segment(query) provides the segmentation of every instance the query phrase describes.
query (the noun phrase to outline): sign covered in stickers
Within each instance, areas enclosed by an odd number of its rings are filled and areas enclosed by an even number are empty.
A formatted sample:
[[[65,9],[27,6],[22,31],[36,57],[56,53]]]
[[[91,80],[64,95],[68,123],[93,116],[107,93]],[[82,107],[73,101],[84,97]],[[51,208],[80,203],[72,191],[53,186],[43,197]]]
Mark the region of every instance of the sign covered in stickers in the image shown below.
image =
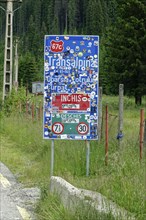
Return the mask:
[[[99,65],[99,36],[62,36],[45,35],[44,62],[44,133],[44,139],[50,139],[93,140],[98,140],[98,86]]]

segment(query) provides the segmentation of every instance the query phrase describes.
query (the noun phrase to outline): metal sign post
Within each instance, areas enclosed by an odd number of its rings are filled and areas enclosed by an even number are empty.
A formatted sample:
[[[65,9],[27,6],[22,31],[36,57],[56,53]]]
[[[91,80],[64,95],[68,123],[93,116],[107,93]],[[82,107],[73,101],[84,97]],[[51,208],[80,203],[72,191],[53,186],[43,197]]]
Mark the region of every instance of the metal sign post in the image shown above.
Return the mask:
[[[50,176],[53,176],[54,170],[54,140],[52,140],[51,143],[51,161],[50,172]]]
[[[124,86],[125,85],[121,84],[119,86],[119,112],[118,127],[118,133],[117,137],[119,146],[120,148],[122,138],[123,136],[123,107],[124,103],[123,99],[124,101],[124,95],[123,97],[124,91]]]
[[[89,176],[90,162],[90,141],[86,141],[86,176]]]
[[[53,140],[58,140],[62,139],[71,140],[87,140],[87,158],[89,158],[89,150],[90,146],[89,141],[98,139],[98,93],[99,51],[99,36],[80,36],[46,35],[44,45],[44,128],[43,135],[44,139]],[[89,171],[89,159],[87,159],[87,168]]]

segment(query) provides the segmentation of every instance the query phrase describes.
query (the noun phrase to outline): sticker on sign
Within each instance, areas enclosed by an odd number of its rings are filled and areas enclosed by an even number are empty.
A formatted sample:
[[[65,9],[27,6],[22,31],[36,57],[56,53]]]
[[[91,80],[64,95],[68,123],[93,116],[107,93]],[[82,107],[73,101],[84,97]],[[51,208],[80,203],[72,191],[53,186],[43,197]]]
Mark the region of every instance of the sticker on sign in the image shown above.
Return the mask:
[[[51,51],[54,52],[62,52],[63,50],[63,43],[64,45],[63,41],[61,41],[57,42],[53,40],[52,42],[51,40]]]

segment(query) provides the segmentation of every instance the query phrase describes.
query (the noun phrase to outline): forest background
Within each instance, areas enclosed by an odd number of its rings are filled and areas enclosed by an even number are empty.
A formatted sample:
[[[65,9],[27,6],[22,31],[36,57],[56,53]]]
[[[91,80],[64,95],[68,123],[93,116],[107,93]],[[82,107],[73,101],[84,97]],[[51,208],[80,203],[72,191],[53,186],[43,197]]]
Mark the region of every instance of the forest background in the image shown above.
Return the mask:
[[[19,37],[19,85],[28,85],[30,92],[33,81],[43,81],[44,75],[44,35],[58,35],[62,34],[87,35],[99,35],[100,39],[99,74],[99,85],[102,86],[104,94],[103,103],[103,121],[105,106],[108,102],[109,112],[109,149],[108,166],[104,166],[105,157],[104,140],[104,135],[105,127],[103,123],[102,130],[103,133],[101,142],[91,142],[91,150],[90,179],[85,178],[85,160],[86,150],[83,142],[79,142],[63,141],[55,143],[55,166],[54,175],[62,177],[77,187],[97,191],[127,210],[136,215],[138,220],[146,220],[145,197],[145,157],[143,153],[143,159],[139,164],[139,108],[145,106],[146,100],[146,0],[23,0],[21,8],[14,13],[14,40]],[[42,122],[41,117],[31,118],[31,114],[27,115],[24,107],[24,113],[23,115],[21,102],[26,104],[26,97],[25,88],[21,87],[17,96],[12,93],[4,111],[0,111],[0,125],[2,162],[8,165],[13,172],[19,176],[19,181],[33,187],[37,185],[41,190],[42,197],[38,204],[37,214],[41,219],[85,219],[88,209],[84,213],[82,209],[79,214],[84,216],[79,218],[78,215],[71,216],[64,218],[68,215],[61,205],[60,200],[53,202],[48,193],[48,187],[50,168],[51,142],[42,139]],[[119,150],[117,141],[118,109],[118,96],[113,96],[118,93],[119,84],[124,84],[124,91],[125,95],[134,97],[136,104],[142,104],[142,106],[135,106],[132,99],[124,97],[124,125],[122,146]],[[5,27],[5,12],[0,9],[0,98],[2,93],[4,53]],[[101,218],[88,216],[88,219],[111,219],[102,215]],[[39,102],[38,98],[43,98],[39,96],[37,98],[32,96],[32,102]],[[14,10],[20,6],[19,3],[14,3]],[[0,3],[2,7],[6,8],[5,3]]]
[[[99,82],[102,87],[105,94],[116,94],[118,91],[118,86],[120,83],[124,84],[124,89],[125,95],[134,96],[136,104],[142,104],[142,96],[146,95],[146,0],[60,0],[23,0],[21,8],[14,13],[14,42],[17,37],[19,38],[19,85],[23,83],[24,87],[28,83],[29,90],[31,91],[31,83],[34,81],[43,81],[43,67],[44,39],[44,35],[60,35],[64,34],[77,35],[100,35],[100,75]],[[3,73],[4,46],[5,32],[5,12],[0,9],[0,91],[2,95]],[[20,6],[19,3],[14,3],[14,9]],[[6,7],[5,3],[1,3],[1,7]]]

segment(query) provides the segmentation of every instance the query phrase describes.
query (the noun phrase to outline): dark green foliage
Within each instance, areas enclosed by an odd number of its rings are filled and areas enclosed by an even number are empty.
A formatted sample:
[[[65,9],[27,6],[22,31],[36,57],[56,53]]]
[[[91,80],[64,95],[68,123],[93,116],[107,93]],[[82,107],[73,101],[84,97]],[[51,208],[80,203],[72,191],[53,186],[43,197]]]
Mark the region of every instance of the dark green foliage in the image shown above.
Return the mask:
[[[19,36],[19,54],[25,57],[23,60],[23,69],[27,68],[28,65],[26,57],[30,54],[34,58],[38,68],[36,80],[43,80],[43,55],[44,35],[54,34],[73,34],[75,35],[82,34],[100,35],[100,86],[103,86],[103,91],[109,94],[114,94],[118,92],[118,84],[123,82],[125,90],[125,94],[135,96],[136,103],[140,103],[143,95],[146,94],[146,14],[146,1],[144,0],[96,0],[34,0],[25,0],[22,4],[21,8],[14,13],[14,35]],[[0,9],[0,33],[1,41],[4,42],[5,28],[5,12]],[[19,78],[26,78],[21,71]],[[14,5],[14,9],[18,8],[20,4],[16,3]],[[22,59],[20,62],[20,71],[22,68]],[[0,57],[4,56],[2,49],[0,52],[1,53]],[[7,7],[4,3],[2,7]],[[2,83],[0,78],[0,80],[0,86]]]
[[[120,0],[118,7],[118,15],[117,20],[114,25],[111,26],[105,36],[105,61],[104,66],[106,71],[105,74],[107,81],[107,85],[111,93],[116,93],[119,83],[123,83],[125,87],[125,94],[134,96],[136,104],[141,104],[141,99],[144,94],[146,94],[146,6],[139,0],[130,0],[127,2]]]
[[[12,89],[11,94],[8,95],[4,103],[3,104],[3,113],[8,116],[13,113],[16,112],[17,112],[17,115],[19,110],[20,112],[20,108],[22,112],[23,111],[24,111],[26,105],[26,101],[28,97],[26,97],[26,88],[20,85],[17,92],[16,93],[15,89]],[[20,106],[21,104],[21,107]]]
[[[68,7],[68,11],[66,12],[67,14],[66,13],[66,18],[68,21],[68,27],[66,24],[66,27],[68,31],[69,34],[73,34],[74,30],[77,29],[78,25],[79,13],[78,8],[77,6],[79,5],[78,1],[75,1],[69,0]]]
[[[87,10],[86,20],[88,21],[86,21],[87,27],[86,25],[87,31],[86,29],[87,34],[96,34],[101,35],[103,31],[104,23],[104,18],[103,9],[101,3],[101,1],[99,0],[89,0]]]
[[[39,76],[38,75],[37,64],[34,57],[33,57],[29,54],[27,53],[26,55],[20,58],[19,71],[19,86],[21,83],[25,86],[27,86],[29,91],[31,92],[32,86],[32,82],[38,80]]]

